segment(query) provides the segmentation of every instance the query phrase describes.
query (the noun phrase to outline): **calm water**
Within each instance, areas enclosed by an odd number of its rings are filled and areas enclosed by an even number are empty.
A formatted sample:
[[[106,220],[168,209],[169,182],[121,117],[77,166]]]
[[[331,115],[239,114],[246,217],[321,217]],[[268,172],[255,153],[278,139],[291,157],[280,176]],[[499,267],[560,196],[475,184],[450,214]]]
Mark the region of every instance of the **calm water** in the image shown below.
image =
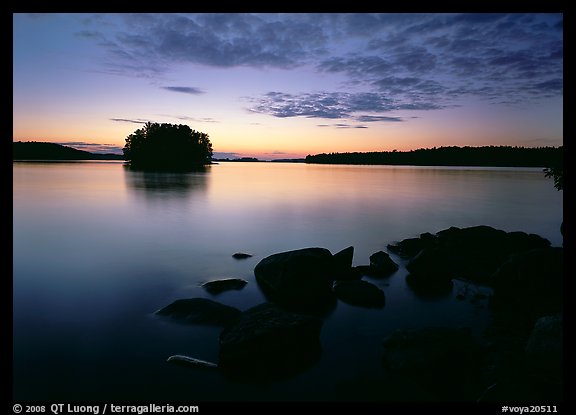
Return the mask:
[[[370,280],[385,290],[387,302],[382,311],[353,307],[340,302],[325,320],[321,335],[323,354],[317,365],[297,377],[261,386],[229,382],[214,373],[174,366],[164,361],[172,354],[184,354],[217,362],[219,328],[182,325],[156,318],[153,312],[179,298],[206,297],[244,309],[265,301],[252,274],[257,261],[276,252],[314,246],[326,247],[334,253],[353,244],[355,248],[354,265],[368,264],[370,254],[386,248],[387,243],[454,226],[463,227],[483,224],[509,231],[520,230],[541,235],[561,247],[562,195],[540,169],[382,166],[337,166],[273,163],[224,163],[207,167],[207,172],[184,174],[149,174],[130,172],[119,162],[13,163],[14,400],[19,401],[188,401],[344,400],[350,384],[358,384],[379,374],[383,340],[393,329],[433,325],[472,326],[479,330],[487,323],[486,305],[456,300],[457,289],[441,298],[419,298],[405,285],[405,268],[385,280]],[[209,279],[238,276],[250,282],[242,291],[231,291],[212,297],[198,286]],[[251,252],[255,257],[240,261],[232,259],[233,252]]]

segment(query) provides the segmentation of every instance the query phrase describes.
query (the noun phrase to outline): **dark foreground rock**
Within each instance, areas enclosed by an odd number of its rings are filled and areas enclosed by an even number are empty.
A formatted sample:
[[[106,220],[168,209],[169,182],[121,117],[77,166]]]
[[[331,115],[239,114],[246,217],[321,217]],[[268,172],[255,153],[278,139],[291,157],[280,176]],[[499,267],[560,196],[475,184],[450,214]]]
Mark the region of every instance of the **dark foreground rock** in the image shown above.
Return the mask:
[[[201,285],[207,292],[214,295],[219,294],[225,291],[232,290],[241,290],[248,283],[245,280],[236,278],[228,278],[222,279],[209,281]]]
[[[491,303],[495,311],[509,310],[518,313],[524,318],[535,319],[542,316],[560,312],[563,308],[563,282],[564,278],[563,257],[563,248],[555,247],[548,247],[528,251],[511,256],[489,279],[494,291]]]
[[[491,277],[502,264],[506,262],[510,256],[535,249],[547,248],[551,245],[549,241],[537,235],[520,232],[508,232],[483,225],[465,228],[452,227],[441,231],[434,235],[427,233],[422,234],[419,238],[409,238],[387,248],[391,251],[400,254],[410,259],[405,268],[412,274],[410,285],[423,291],[436,286],[445,288],[449,286],[451,280],[455,278],[467,280],[481,284],[488,285],[492,283]]]
[[[264,303],[243,312],[240,318],[232,325],[224,329],[220,336],[220,347],[218,367],[227,375],[236,378],[255,381],[261,381],[289,376],[311,367],[319,358],[322,351],[319,336],[323,321],[319,318],[287,312],[270,303]]]
[[[419,329],[398,330],[385,339],[384,344],[383,365],[393,379],[403,384],[410,383],[414,391],[426,391],[426,396],[435,400],[465,400],[474,397],[483,386],[480,371],[482,364],[482,350],[484,346],[474,337],[469,329],[465,328],[426,327]]]
[[[563,338],[563,324],[562,313],[539,317],[530,328],[526,329],[526,320],[519,320],[516,315],[512,320],[514,324],[509,324],[502,330],[497,330],[493,327],[489,332],[488,337],[492,346],[488,358],[490,363],[489,368],[492,376],[491,387],[486,389],[478,400],[484,402],[501,402],[505,401],[555,403],[563,400],[564,357]]]
[[[340,281],[334,284],[334,291],[339,300],[351,305],[372,308],[383,308],[385,304],[385,295],[383,291],[375,285],[366,281],[360,280],[353,281]]]
[[[480,347],[468,328],[425,327],[420,329],[412,329],[398,330],[389,335],[384,341],[384,349],[383,366],[392,371],[415,372],[428,371],[462,371],[475,364]],[[439,372],[435,372],[432,376],[438,376]]]
[[[525,348],[526,368],[531,375],[547,379],[558,384],[562,383],[563,373],[563,319],[561,314],[541,317],[537,320],[528,340]]]
[[[239,309],[229,306],[220,303],[209,299],[199,298],[193,298],[189,299],[183,299],[177,300],[165,307],[155,313],[161,316],[169,317],[179,322],[195,324],[225,326],[229,324],[240,316],[241,312]]]
[[[323,248],[314,247],[274,254],[263,259],[255,266],[254,273],[257,281],[270,301],[277,303],[286,308],[301,311],[325,309],[329,308],[335,304],[335,297],[331,287],[335,276],[335,262],[330,250]]]

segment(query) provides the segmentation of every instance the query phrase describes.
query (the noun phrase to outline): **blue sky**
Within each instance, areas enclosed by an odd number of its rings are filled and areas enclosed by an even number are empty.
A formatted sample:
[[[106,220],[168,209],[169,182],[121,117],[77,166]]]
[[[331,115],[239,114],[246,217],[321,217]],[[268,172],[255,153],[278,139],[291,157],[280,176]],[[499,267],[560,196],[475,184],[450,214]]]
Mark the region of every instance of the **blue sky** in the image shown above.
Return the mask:
[[[323,152],[401,150],[450,145],[490,145],[557,146],[563,144],[563,14],[447,14],[429,13],[387,14],[337,13],[289,14],[13,14],[13,139],[57,142],[92,151],[121,151],[126,137],[148,121],[184,124],[210,135],[216,156],[254,156],[264,159],[296,157]]]

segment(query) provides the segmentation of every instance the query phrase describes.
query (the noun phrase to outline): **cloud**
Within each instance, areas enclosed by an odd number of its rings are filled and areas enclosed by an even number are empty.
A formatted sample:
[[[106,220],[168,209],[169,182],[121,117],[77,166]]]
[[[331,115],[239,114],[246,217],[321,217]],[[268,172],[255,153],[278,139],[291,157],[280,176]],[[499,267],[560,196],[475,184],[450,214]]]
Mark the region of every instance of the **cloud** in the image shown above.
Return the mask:
[[[421,96],[435,96],[438,102],[448,105],[463,97],[474,97],[494,102],[523,103],[553,96],[561,96],[562,89],[558,80],[563,78],[563,42],[562,35],[558,28],[563,20],[562,15],[556,14],[419,14],[412,17],[398,16],[402,23],[387,19],[385,24],[372,26],[373,36],[366,35],[367,48],[323,58],[316,67],[319,72],[345,75],[350,79],[349,86],[374,86],[396,98],[407,100]]]
[[[203,123],[218,123],[221,122],[211,117],[199,117],[201,118],[195,117],[178,115],[174,115],[160,114],[161,116],[166,117],[172,118],[184,121],[189,121]]]
[[[141,119],[135,119],[117,118],[110,118],[109,120],[117,122],[135,123],[138,124],[144,124],[150,121],[147,120]]]
[[[403,117],[377,115],[383,112],[406,110],[432,110],[442,108],[441,104],[437,103],[432,99],[426,100],[419,97],[415,98],[405,97],[392,99],[388,93],[373,92],[357,93],[323,92],[295,94],[291,94],[273,91],[265,94],[261,97],[249,99],[255,104],[248,110],[256,113],[267,114],[278,118],[299,117],[329,119],[343,119],[364,122],[396,122],[403,121]]]
[[[315,118],[338,119],[349,117],[356,107],[344,94],[376,93],[379,97],[374,108],[364,111],[431,110],[450,107],[470,98],[510,104],[531,102],[544,98],[562,96],[563,62],[563,15],[542,13],[405,13],[378,14],[366,13],[263,13],[259,14],[237,13],[164,14],[114,14],[115,25],[104,27],[101,16],[93,22],[87,21],[79,36],[100,46],[107,53],[102,72],[117,75],[161,77],[176,65],[200,65],[218,68],[246,67],[291,70],[302,69],[311,70],[322,76],[333,76],[342,80],[339,87],[320,93],[306,92],[297,96],[285,95],[254,97],[259,103],[252,110],[278,117],[302,116]],[[195,87],[167,86],[161,88],[176,92],[196,94],[205,92]]]
[[[356,125],[344,124],[340,123],[338,124],[334,124],[333,127],[340,128],[369,128],[364,125]]]
[[[289,68],[300,66],[302,62],[323,52],[326,40],[323,27],[315,22],[313,15],[299,14],[239,14],[217,13],[187,14],[159,13],[155,14],[121,14],[122,28],[105,35],[106,43],[105,49],[111,58],[109,65],[120,71],[136,69],[146,62],[148,67],[142,67],[142,72],[150,71],[163,72],[168,64],[177,63],[182,64],[191,63],[224,68],[239,66]],[[87,29],[82,33],[89,34],[91,29]]]
[[[378,116],[364,115],[360,115],[362,116],[355,117],[356,120],[362,122],[400,122],[404,121],[404,119],[400,117]]]
[[[103,154],[109,153],[116,154],[123,154],[122,147],[112,144],[91,143],[87,142],[77,141],[72,142],[58,142],[57,144],[66,146],[80,150],[87,151],[92,153]]]
[[[194,95],[203,94],[206,92],[196,87],[174,86],[164,86],[160,88],[170,91],[190,94]]]

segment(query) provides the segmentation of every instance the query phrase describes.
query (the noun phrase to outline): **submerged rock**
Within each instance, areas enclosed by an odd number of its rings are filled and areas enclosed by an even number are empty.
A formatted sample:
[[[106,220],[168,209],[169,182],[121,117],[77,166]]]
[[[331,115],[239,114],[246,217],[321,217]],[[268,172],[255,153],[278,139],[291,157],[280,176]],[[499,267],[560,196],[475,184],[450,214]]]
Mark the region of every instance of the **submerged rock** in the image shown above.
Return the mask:
[[[165,307],[157,311],[156,314],[174,319],[174,320],[185,323],[208,325],[225,326],[229,324],[240,316],[241,312],[239,309],[229,306],[220,303],[209,299],[199,298],[192,298],[190,299],[183,299],[177,300]]]
[[[283,377],[292,375],[308,368],[319,359],[321,352],[321,347],[319,335],[322,325],[322,319],[288,312],[271,303],[264,303],[243,312],[240,318],[232,325],[223,330],[220,336],[219,368],[227,375],[238,378],[257,381]]]
[[[175,364],[197,368],[206,369],[218,369],[218,364],[199,359],[193,358],[188,356],[180,355],[171,355],[167,360],[167,362]]]
[[[257,282],[271,301],[290,309],[301,311],[324,309],[334,305],[335,301],[332,285],[335,275],[335,262],[329,249],[313,247],[274,254],[263,259],[256,265],[254,272]]]
[[[226,279],[222,279],[209,281],[201,285],[205,290],[211,294],[219,294],[225,291],[230,290],[241,290],[248,283],[245,280],[236,278],[228,278]]]
[[[383,308],[385,304],[385,296],[383,291],[375,285],[366,281],[360,280],[354,281],[341,281],[334,284],[334,291],[337,297],[342,301],[350,305],[359,306],[370,308]]]

